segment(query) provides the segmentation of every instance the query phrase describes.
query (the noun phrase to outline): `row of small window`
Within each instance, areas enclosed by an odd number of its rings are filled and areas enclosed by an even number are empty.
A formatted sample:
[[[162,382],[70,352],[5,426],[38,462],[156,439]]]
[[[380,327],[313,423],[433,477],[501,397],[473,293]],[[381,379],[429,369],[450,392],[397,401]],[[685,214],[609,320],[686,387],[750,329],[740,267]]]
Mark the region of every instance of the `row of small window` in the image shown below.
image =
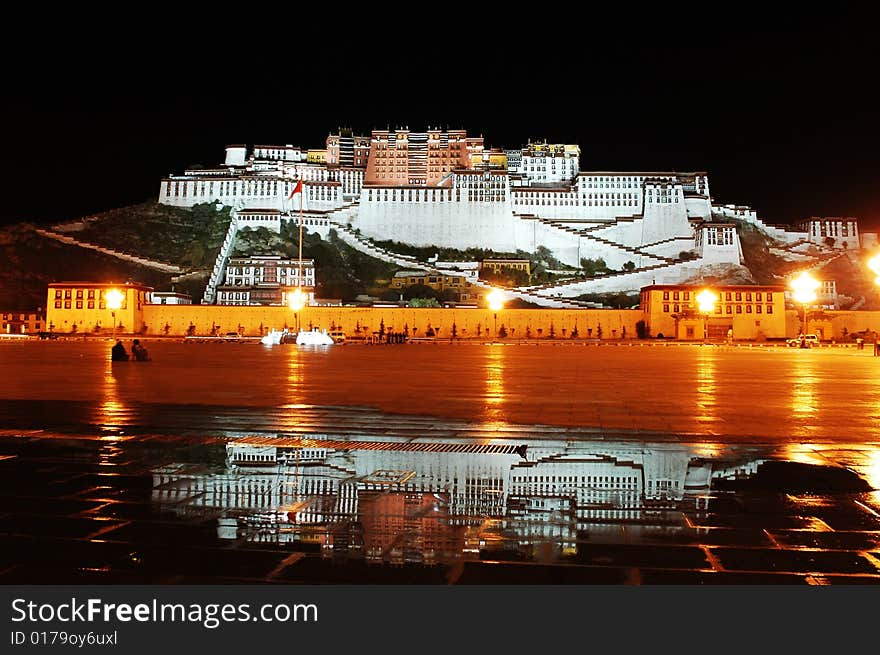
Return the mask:
[[[632,476],[551,476],[514,475],[512,479],[513,483],[540,483],[573,482],[604,484],[636,484],[639,478]]]
[[[424,278],[399,278],[393,281],[393,286],[399,287],[405,284],[412,285],[425,285]],[[466,286],[472,286],[470,282],[463,281],[463,278],[457,276],[453,276],[445,279],[445,284],[456,286],[464,284]],[[430,277],[428,284],[437,284],[439,280],[435,277]]]
[[[596,201],[564,200],[544,200],[536,201],[516,200],[512,200],[514,205],[546,205],[579,206],[586,206],[590,207],[595,206],[638,206],[637,200],[618,200]]]
[[[221,299],[230,300],[249,300],[249,293],[243,292],[221,292],[220,295]]]
[[[722,305],[716,305],[714,310],[715,314],[720,314],[724,313],[729,314],[742,314],[745,306],[745,313],[752,313],[754,308],[754,313],[761,314],[763,305],[753,305],[749,304],[745,305],[737,304],[735,313],[733,309],[734,305],[727,304],[725,310],[722,310]],[[681,310],[682,305],[674,304],[672,311],[677,314]],[[769,314],[773,314],[773,305],[767,304],[765,313]],[[663,307],[663,311],[668,313],[671,309],[669,304],[664,303]],[[691,304],[683,305],[685,309],[691,309]]]
[[[730,302],[734,300],[739,303],[744,300],[747,302],[752,302],[752,292],[725,292],[723,300]],[[672,291],[663,291],[663,300],[670,300],[670,294],[672,300],[677,300],[681,299],[686,301],[691,299],[691,291]],[[754,292],[755,301],[760,302],[764,299],[768,302],[772,302],[772,292]],[[694,292],[694,298],[696,298],[696,292]]]
[[[18,319],[15,318],[17,314],[11,313],[5,313],[1,315],[3,320],[16,320],[23,321],[27,320],[27,314],[18,314]]]
[[[55,289],[55,299],[71,299],[73,296],[73,290],[69,289]],[[96,295],[96,289],[87,289],[85,297],[89,299],[94,299],[95,297],[102,298],[104,297],[104,290],[98,289]],[[84,299],[84,289],[75,289],[75,299]]]
[[[63,301],[59,300],[55,300],[54,305],[56,309],[61,309],[63,304],[63,309],[72,309],[72,300],[67,300]],[[84,301],[80,300],[76,300],[75,303],[75,309],[84,309]],[[95,309],[95,300],[85,301],[87,303],[86,308],[89,309]],[[106,309],[105,301],[101,300],[98,304],[98,309]]]
[[[229,266],[227,272],[231,275],[248,275],[253,274],[259,277],[261,275],[265,276],[265,270],[272,267],[247,266],[243,267],[239,266]],[[275,268],[277,274],[283,276],[296,276],[299,267]],[[305,260],[303,263],[303,272],[305,277],[313,276],[314,270],[311,265],[306,265]]]

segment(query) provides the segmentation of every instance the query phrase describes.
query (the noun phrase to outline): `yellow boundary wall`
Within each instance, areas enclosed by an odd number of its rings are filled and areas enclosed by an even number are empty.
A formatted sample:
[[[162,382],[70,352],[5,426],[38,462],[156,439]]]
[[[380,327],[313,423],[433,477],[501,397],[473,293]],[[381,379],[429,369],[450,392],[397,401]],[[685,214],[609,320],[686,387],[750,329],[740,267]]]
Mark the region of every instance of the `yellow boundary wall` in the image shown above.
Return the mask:
[[[349,336],[370,336],[384,325],[385,332],[409,332],[410,336],[426,337],[430,327],[439,338],[451,338],[454,323],[458,338],[464,339],[490,336],[503,325],[509,338],[534,338],[549,337],[552,326],[556,338],[568,338],[576,327],[580,338],[598,337],[600,328],[602,338],[636,338],[636,323],[643,318],[642,310],[555,310],[513,309],[494,312],[488,309],[440,308],[411,308],[307,307],[297,313],[286,307],[275,306],[144,305],[143,322],[147,327],[145,335],[186,335],[192,324],[196,336],[214,333],[239,332],[246,336],[257,336],[271,329],[296,328],[298,319],[301,328],[341,329]]]

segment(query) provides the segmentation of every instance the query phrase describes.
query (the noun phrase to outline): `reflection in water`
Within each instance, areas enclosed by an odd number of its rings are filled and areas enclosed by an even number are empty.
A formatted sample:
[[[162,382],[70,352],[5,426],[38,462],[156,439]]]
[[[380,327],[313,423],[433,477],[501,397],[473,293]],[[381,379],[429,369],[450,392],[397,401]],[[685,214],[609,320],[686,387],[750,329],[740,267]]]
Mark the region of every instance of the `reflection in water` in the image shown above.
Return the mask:
[[[304,381],[304,366],[301,352],[298,347],[290,346],[277,348],[274,351],[280,351],[281,356],[285,357],[287,362],[286,395],[286,406],[294,408],[303,404],[304,400],[304,393],[303,389]]]
[[[98,409],[97,422],[102,431],[109,434],[101,439],[112,440],[116,439],[115,434],[122,434],[122,427],[130,423],[130,410],[121,400],[114,365],[108,358],[103,379],[103,397]]]
[[[864,469],[863,473],[866,480],[871,487],[876,490],[880,490],[880,450],[874,449],[867,455],[868,459],[868,464]]]
[[[802,421],[798,427],[803,432],[812,432],[816,429],[811,425],[805,425],[803,421],[814,417],[817,413],[817,400],[816,396],[818,380],[815,357],[796,357],[796,361],[792,362],[792,378],[791,409],[793,417]]]
[[[507,347],[499,345],[494,345],[486,348],[485,374],[484,415],[483,427],[489,430],[501,428],[506,425],[505,403],[506,399],[504,372],[505,359]]]
[[[716,355],[713,348],[700,348],[697,354],[697,372],[696,387],[697,391],[696,406],[696,414],[695,418],[700,425],[712,424],[718,421],[716,410],[718,387],[716,377]]]
[[[541,559],[564,557],[576,551],[579,533],[589,530],[591,540],[625,531],[630,535],[666,534],[687,529],[681,509],[704,509],[712,480],[754,473],[760,461],[711,462],[697,457],[687,445],[538,440],[526,447],[508,443],[476,444],[469,440],[438,442],[248,437],[226,444],[227,467],[220,473],[197,473],[189,465],[171,464],[154,470],[153,501],[184,514],[196,508],[219,514],[218,537],[268,543],[314,544],[325,556],[342,555],[380,561],[429,563],[464,558],[480,553],[509,551]]]

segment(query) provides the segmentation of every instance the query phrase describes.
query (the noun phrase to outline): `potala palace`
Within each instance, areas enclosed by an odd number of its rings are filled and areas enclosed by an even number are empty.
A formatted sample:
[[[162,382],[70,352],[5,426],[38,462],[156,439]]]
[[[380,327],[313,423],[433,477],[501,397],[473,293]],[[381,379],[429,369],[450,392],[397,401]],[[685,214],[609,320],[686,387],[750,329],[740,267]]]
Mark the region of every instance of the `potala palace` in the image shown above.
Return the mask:
[[[534,252],[543,245],[562,263],[577,269],[583,259],[602,259],[615,273],[590,279],[576,278],[544,285],[509,290],[509,294],[548,307],[574,306],[566,299],[589,293],[635,291],[649,284],[676,284],[697,276],[706,265],[742,264],[742,250],[733,218],[753,223],[785,247],[860,248],[856,219],[812,219],[792,231],[766,226],[749,207],[714,205],[706,172],[634,171],[581,171],[579,146],[530,142],[522,149],[506,150],[484,147],[483,137],[469,137],[464,130],[429,129],[423,132],[375,129],[368,138],[343,129],[327,137],[325,148],[308,150],[292,146],[228,145],[223,166],[188,170],[161,180],[160,203],[184,207],[212,201],[233,207],[230,228],[208,284],[203,302],[215,302],[239,228],[260,226],[278,232],[284,220],[298,221],[301,210],[305,228],[326,237],[331,229],[356,249],[409,269],[448,274],[456,264],[424,262],[376,247],[373,240],[392,240],[410,245]],[[304,181],[304,192],[288,199],[298,180]]]

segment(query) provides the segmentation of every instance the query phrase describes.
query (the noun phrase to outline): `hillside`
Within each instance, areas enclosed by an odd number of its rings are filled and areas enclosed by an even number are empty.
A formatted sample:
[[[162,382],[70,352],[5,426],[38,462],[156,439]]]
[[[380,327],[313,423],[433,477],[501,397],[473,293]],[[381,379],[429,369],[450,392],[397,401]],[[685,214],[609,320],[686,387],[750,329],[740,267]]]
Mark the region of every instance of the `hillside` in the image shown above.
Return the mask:
[[[59,243],[37,235],[32,224],[22,223],[0,230],[0,261],[4,262],[0,269],[0,308],[5,309],[31,310],[45,306],[47,285],[52,282],[68,280],[103,280],[124,282],[130,278],[158,288],[169,288],[171,276],[93,251]]]
[[[23,223],[0,230],[0,256],[6,265],[0,269],[0,309],[32,309],[44,306],[47,283],[65,280],[135,280],[162,290],[174,289],[192,295],[195,303],[199,301],[230,221],[230,210],[206,203],[189,209],[170,207],[151,202],[116,209],[53,227],[53,231],[89,243],[180,267],[188,273],[179,277],[91,250],[61,243],[35,233],[33,225]],[[859,253],[844,253],[817,269],[814,256],[833,257],[834,253],[803,244],[793,253],[747,222],[737,224],[744,252],[745,266],[721,265],[706,268],[690,282],[717,284],[785,284],[785,276],[797,270],[811,269],[818,278],[836,280],[843,307],[880,308],[880,297]],[[389,282],[399,267],[368,256],[345,243],[332,230],[327,240],[306,231],[303,242],[303,257],[317,261],[317,296],[352,301],[362,294],[378,297],[389,296]],[[375,244],[395,253],[412,255],[424,261],[438,255],[441,260],[462,261],[494,257],[531,258],[533,284],[551,280],[559,274],[559,264],[544,247],[537,253],[498,253],[486,250],[420,247],[389,241]],[[298,251],[298,228],[290,223],[278,235],[264,228],[239,230],[235,254],[280,254],[295,259]],[[608,298],[585,296],[580,299],[617,306],[632,306],[633,294],[607,294]]]

